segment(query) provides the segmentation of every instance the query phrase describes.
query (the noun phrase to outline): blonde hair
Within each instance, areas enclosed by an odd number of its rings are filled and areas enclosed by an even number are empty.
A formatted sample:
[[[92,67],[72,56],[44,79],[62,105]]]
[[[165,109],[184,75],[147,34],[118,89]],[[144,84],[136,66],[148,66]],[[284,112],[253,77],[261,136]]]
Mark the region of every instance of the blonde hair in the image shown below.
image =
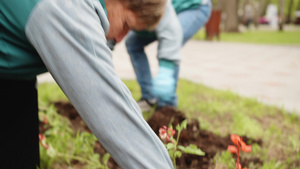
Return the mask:
[[[143,23],[146,24],[146,29],[148,30],[152,30],[156,27],[163,15],[164,14],[167,2],[167,0],[120,0],[125,6],[127,8],[136,14],[139,23]]]

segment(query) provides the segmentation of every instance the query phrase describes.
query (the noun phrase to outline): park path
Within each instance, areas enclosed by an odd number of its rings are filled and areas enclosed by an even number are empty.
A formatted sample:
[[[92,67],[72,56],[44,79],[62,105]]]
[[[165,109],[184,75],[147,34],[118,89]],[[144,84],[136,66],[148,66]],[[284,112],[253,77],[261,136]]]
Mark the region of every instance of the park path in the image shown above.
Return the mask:
[[[179,77],[218,89],[229,90],[244,96],[255,98],[264,103],[284,108],[291,112],[296,111],[300,116],[300,46],[292,45],[263,45],[219,42],[213,42],[190,40],[185,46],[182,51],[182,59]],[[119,43],[113,52],[113,58],[117,74],[123,79],[134,79],[135,75],[131,65],[130,60],[125,47],[124,42]],[[157,43],[153,43],[146,48],[146,52],[149,57],[149,61],[154,76],[158,70],[158,65],[156,57],[156,53]],[[39,82],[53,81],[50,75],[48,73],[38,76]]]

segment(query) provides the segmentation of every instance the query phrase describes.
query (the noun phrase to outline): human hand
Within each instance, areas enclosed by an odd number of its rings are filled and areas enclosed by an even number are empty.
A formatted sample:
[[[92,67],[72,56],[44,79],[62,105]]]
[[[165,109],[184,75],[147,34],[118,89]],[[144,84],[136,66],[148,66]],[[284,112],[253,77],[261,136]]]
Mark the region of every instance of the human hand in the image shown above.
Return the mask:
[[[174,75],[175,75],[175,71],[174,68],[171,68],[160,66],[159,71],[155,79],[153,79],[152,91],[152,95],[158,99],[161,100],[170,100],[172,96],[173,96],[175,92],[176,82]]]

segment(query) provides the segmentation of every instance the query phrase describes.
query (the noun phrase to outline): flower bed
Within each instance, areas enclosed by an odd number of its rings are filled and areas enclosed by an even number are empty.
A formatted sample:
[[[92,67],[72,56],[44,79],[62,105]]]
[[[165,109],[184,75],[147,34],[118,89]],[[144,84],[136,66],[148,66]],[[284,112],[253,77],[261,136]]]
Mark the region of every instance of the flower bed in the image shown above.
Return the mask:
[[[177,124],[179,124],[186,119],[188,120],[187,129],[181,132],[178,144],[183,146],[187,146],[191,144],[195,145],[202,150],[205,154],[204,156],[200,156],[188,154],[183,153],[181,157],[176,159],[176,163],[177,169],[195,168],[199,168],[206,169],[215,168],[216,164],[215,165],[214,159],[216,155],[221,153],[227,151],[228,145],[232,144],[230,137],[230,135],[223,137],[208,131],[201,129],[201,125],[198,121],[194,119],[187,119],[185,116],[182,112],[175,110],[171,108],[165,108],[160,111],[155,112],[147,122],[158,136],[159,134],[159,129],[163,126],[170,126],[170,124],[175,128]],[[91,132],[72,105],[68,102],[56,102],[54,104],[59,114],[66,117],[70,120],[71,124],[71,128],[77,133],[77,131],[84,132]],[[258,165],[262,165],[262,161],[258,158],[240,158],[240,162],[243,166],[247,166],[251,163]],[[94,147],[94,152],[100,154],[100,158],[105,155],[106,151],[98,141]],[[80,160],[72,159],[69,165],[74,166],[79,169],[86,167],[89,164],[82,164]],[[113,169],[119,169],[120,167],[116,164],[112,158],[110,158],[107,164],[108,168]],[[262,140],[254,140],[250,138],[243,137],[243,141],[246,143],[250,142],[252,143],[262,144]],[[50,127],[45,128],[43,121],[40,124],[40,130],[42,134]],[[177,137],[177,133],[173,136]]]

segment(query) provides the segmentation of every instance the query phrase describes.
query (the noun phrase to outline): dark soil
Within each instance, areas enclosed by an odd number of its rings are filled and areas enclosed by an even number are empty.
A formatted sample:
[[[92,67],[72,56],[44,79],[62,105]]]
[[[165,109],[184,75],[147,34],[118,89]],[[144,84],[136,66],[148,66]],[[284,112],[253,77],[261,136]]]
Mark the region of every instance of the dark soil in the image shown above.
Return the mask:
[[[230,136],[222,137],[211,132],[201,129],[201,126],[197,120],[188,119],[188,124],[187,129],[182,131],[179,140],[179,144],[184,146],[188,146],[190,144],[194,144],[203,151],[205,152],[205,156],[199,156],[187,154],[183,153],[181,158],[176,161],[178,169],[210,169],[215,168],[214,157],[217,153],[220,153],[227,150],[227,146],[232,144]],[[181,112],[172,108],[167,107],[163,109],[154,113],[148,121],[148,123],[157,135],[160,127],[164,125],[169,126],[169,124],[172,124],[174,129],[180,122],[186,119],[185,114]],[[71,122],[74,131],[86,131],[91,132],[72,105],[68,102],[58,102],[54,103],[58,110],[58,113],[69,118]],[[240,159],[242,166],[248,166],[251,162],[255,164],[262,165],[262,161],[258,158],[253,158],[251,159]],[[97,142],[94,151],[102,156],[106,153],[106,151],[99,142]],[[262,140],[256,140],[243,136],[243,140],[247,143],[247,142],[256,143],[260,145],[262,144]],[[118,169],[120,168],[111,157],[108,166],[112,169]],[[40,132],[47,130],[40,125]],[[74,161],[73,163],[78,163],[78,161]],[[176,133],[175,136],[176,139]]]

